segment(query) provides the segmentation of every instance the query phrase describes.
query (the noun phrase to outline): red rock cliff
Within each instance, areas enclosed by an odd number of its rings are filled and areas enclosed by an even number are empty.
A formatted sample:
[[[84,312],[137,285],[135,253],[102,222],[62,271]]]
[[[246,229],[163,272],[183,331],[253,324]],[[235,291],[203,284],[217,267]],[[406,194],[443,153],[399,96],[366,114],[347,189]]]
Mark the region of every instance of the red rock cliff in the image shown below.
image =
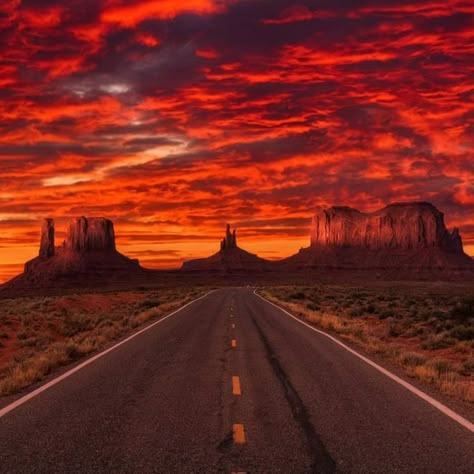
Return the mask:
[[[54,220],[50,218],[44,218],[41,230],[41,235],[39,256],[44,258],[48,258],[54,256],[55,252],[55,235]]]
[[[67,237],[63,245],[66,250],[82,253],[92,251],[115,251],[115,236],[113,222],[105,218],[91,218],[81,217],[72,219],[68,231]]]
[[[346,247],[376,249],[404,249],[441,248],[456,252],[463,252],[461,239],[456,228],[450,233],[446,228],[443,214],[430,203],[422,202],[420,203],[392,204],[382,209],[372,213],[362,213],[355,209],[348,207],[332,207],[327,209],[319,208],[312,220],[311,237],[311,247]]]

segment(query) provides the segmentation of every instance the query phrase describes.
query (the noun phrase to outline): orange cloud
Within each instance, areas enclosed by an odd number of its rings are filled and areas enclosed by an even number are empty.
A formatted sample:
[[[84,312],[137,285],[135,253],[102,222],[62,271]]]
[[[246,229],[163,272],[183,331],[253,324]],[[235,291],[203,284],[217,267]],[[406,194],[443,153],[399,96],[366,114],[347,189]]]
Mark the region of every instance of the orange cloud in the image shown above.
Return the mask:
[[[113,23],[125,27],[131,27],[135,26],[144,20],[152,18],[165,19],[169,19],[184,13],[209,14],[220,12],[224,10],[223,3],[217,0],[188,0],[185,2],[177,2],[173,0],[162,0],[158,1],[154,0],[133,2],[131,5],[124,2],[110,2],[102,12],[101,19],[107,23]]]
[[[469,252],[474,248],[473,110],[472,63],[474,39],[471,24],[472,8],[464,1],[410,3],[399,1],[359,8],[336,5],[317,11],[291,2],[268,0],[170,2],[100,0],[80,9],[52,0],[45,7],[33,9],[18,1],[0,5],[0,80],[2,99],[0,103],[0,279],[12,275],[37,252],[39,220],[46,215],[56,217],[60,229],[71,215],[105,215],[115,220],[119,248],[152,267],[177,267],[182,260],[215,252],[224,224],[230,220],[238,227],[243,247],[269,258],[285,257],[307,244],[307,223],[316,205],[345,204],[369,211],[392,201],[428,199],[445,212],[448,225],[458,225]]]

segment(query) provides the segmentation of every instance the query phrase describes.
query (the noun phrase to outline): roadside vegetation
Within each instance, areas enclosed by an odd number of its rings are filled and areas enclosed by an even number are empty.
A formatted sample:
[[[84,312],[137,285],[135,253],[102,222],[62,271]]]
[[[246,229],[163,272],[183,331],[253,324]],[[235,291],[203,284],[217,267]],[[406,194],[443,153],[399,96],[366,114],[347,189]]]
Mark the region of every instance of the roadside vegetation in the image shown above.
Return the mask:
[[[342,339],[350,341],[367,352],[379,354],[400,365],[408,375],[430,383],[443,392],[466,401],[474,403],[474,288],[459,287],[446,285],[431,285],[415,284],[411,286],[352,287],[327,285],[307,286],[279,286],[264,289],[261,294],[318,327],[336,334]]]
[[[58,367],[68,364],[104,347],[109,343],[131,333],[146,322],[164,315],[207,292],[205,288],[194,289],[182,288],[127,291],[111,293],[95,293],[60,296],[12,298],[0,301],[0,395],[13,394],[33,383],[41,380]]]

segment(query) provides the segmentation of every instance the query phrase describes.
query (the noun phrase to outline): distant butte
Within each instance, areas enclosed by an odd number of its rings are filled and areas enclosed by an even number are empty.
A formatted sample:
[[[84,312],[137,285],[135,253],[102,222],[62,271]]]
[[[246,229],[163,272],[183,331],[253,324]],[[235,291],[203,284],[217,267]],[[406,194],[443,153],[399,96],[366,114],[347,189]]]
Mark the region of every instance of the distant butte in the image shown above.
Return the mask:
[[[474,260],[465,253],[458,229],[448,230],[444,222],[444,215],[434,206],[427,202],[391,204],[372,213],[364,213],[351,207],[339,206],[316,209],[310,228],[310,245],[294,255],[279,261],[268,261],[239,247],[236,230],[227,225],[219,250],[211,256],[184,262],[180,271],[169,272],[143,269],[138,262],[119,253],[116,248],[114,226],[111,220],[100,217],[71,219],[65,241],[59,246],[55,246],[55,228],[53,219],[44,219],[41,228],[39,256],[25,263],[24,272],[1,286],[1,291],[49,288],[79,288],[95,286],[116,286],[180,280],[195,275],[200,279],[208,275],[218,275],[220,282],[223,275],[234,274],[238,276],[255,275],[283,282],[296,278],[318,281],[428,280],[474,280]]]
[[[231,273],[235,272],[242,273],[247,273],[262,272],[268,270],[268,262],[254,254],[248,252],[238,247],[237,242],[236,230],[230,231],[230,224],[227,224],[225,237],[220,241],[220,251],[206,258],[197,259],[184,262],[182,268],[182,272],[202,272],[225,273]]]
[[[95,282],[105,283],[138,275],[144,271],[140,266],[137,260],[132,260],[116,251],[114,227],[111,220],[100,217],[80,217],[71,220],[65,241],[59,246],[55,246],[55,231],[54,220],[49,218],[43,220],[41,231],[39,256],[25,263],[24,273],[7,283],[11,286],[40,287],[58,286],[62,287],[91,285]]]
[[[299,253],[278,263],[280,270],[314,270],[327,272],[360,274],[364,273],[380,279],[456,279],[474,276],[474,268],[472,259],[464,253],[461,237],[457,228],[449,232],[444,224],[444,215],[432,204],[425,202],[395,203],[372,213],[364,213],[349,207],[318,208],[316,213],[313,217],[310,235],[310,247],[301,249]]]

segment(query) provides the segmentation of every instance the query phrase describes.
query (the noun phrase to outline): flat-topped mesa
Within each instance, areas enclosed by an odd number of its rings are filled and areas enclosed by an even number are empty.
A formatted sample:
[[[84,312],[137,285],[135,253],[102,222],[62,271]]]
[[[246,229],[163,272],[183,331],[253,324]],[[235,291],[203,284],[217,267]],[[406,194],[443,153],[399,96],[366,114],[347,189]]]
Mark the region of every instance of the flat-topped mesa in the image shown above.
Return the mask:
[[[311,248],[332,247],[345,247],[375,249],[405,249],[442,248],[450,251],[463,253],[462,242],[457,228],[449,233],[444,222],[444,215],[430,203],[424,202],[416,203],[395,203],[372,213],[364,213],[349,207],[343,207],[319,208],[312,219],[311,238]]]
[[[72,219],[69,227],[67,236],[63,246],[67,250],[77,253],[91,252],[96,251],[115,251],[115,236],[113,222],[105,218],[91,218],[81,217]]]
[[[45,218],[42,223],[39,256],[43,258],[47,258],[51,257],[55,255],[55,233],[54,220],[50,218]]]
[[[233,248],[237,248],[236,232],[235,228],[232,233],[230,229],[230,224],[227,224],[226,230],[226,234],[225,238],[221,241],[221,247],[220,245],[221,250],[224,250]]]

